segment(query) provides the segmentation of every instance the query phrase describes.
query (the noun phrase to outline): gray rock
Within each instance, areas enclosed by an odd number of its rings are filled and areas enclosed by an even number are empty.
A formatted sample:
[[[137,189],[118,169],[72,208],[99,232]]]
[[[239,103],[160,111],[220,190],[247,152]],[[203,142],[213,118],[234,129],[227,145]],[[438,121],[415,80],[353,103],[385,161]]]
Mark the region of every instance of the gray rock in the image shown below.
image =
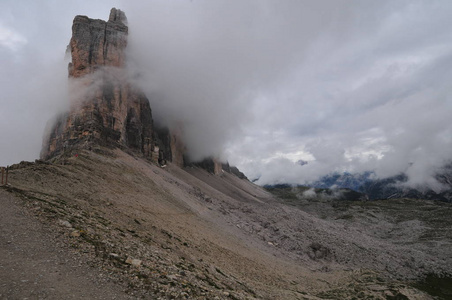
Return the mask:
[[[73,228],[72,227],[71,223],[65,220],[58,220],[58,224],[61,226],[69,228]]]
[[[138,259],[134,259],[130,257],[128,257],[125,262],[127,264],[129,264],[135,267],[137,267],[141,266],[142,261]]]

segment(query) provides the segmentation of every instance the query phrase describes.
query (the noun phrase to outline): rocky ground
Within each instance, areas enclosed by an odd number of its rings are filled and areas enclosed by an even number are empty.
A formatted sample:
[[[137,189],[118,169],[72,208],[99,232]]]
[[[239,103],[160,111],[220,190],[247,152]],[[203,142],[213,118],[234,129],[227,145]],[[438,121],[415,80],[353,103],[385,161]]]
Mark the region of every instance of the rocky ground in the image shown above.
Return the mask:
[[[14,166],[10,172],[9,185],[0,192],[0,200],[15,213],[6,212],[1,219],[1,250],[2,284],[0,288],[0,299],[35,298],[60,299],[59,295],[72,293],[66,287],[84,286],[83,295],[101,299],[113,294],[115,298],[188,299],[433,299],[417,283],[425,276],[446,276],[452,273],[450,222],[451,205],[400,200],[393,202],[333,202],[311,201],[302,198],[280,199],[259,187],[228,173],[213,175],[197,167],[183,169],[170,165],[164,169],[122,151],[98,148],[91,151],[69,152],[49,162],[23,163]],[[21,279],[15,270],[24,273],[32,265],[37,269]],[[16,248],[27,249],[23,259],[10,260],[18,255]],[[96,297],[97,286],[106,292]],[[74,264],[80,267],[80,273],[72,272]],[[7,215],[20,215],[18,219],[7,219]],[[82,277],[88,280],[92,285],[78,280]],[[437,297],[448,297],[446,290]],[[14,227],[14,223],[26,225]],[[21,240],[11,236],[23,236]]]
[[[83,255],[72,251],[61,239],[61,231],[38,221],[29,211],[22,208],[23,201],[7,192],[0,189],[0,196],[2,207],[0,214],[1,223],[0,232],[0,254],[1,258],[0,269],[0,299],[121,299],[121,287],[114,284],[94,265],[90,265]]]

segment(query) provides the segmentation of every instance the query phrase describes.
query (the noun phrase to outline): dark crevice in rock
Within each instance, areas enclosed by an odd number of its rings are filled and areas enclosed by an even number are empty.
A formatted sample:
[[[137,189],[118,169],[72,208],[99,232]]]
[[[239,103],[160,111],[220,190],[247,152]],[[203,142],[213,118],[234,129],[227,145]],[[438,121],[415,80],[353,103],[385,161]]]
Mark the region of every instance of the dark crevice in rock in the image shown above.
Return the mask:
[[[103,59],[104,57],[103,64],[105,65],[106,63],[106,59],[108,54],[107,39],[107,23],[105,23],[104,32],[103,49]]]

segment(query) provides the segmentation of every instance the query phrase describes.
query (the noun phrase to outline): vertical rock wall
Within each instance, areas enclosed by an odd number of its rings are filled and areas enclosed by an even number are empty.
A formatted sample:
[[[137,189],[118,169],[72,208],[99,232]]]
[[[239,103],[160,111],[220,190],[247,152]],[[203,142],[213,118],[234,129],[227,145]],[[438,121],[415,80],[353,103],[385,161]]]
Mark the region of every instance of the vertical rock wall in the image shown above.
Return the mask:
[[[70,108],[68,112],[57,117],[50,127],[44,140],[41,155],[41,159],[49,159],[69,149],[80,148],[88,148],[95,145],[126,148],[139,153],[157,163],[169,161],[180,167],[184,167],[186,163],[185,156],[187,150],[183,141],[183,128],[175,126],[170,130],[166,128],[154,129],[152,114],[148,99],[139,89],[130,84],[127,73],[124,69],[128,33],[127,20],[123,11],[113,8],[108,21],[93,19],[83,16],[76,16],[73,21],[72,36],[68,48],[72,59],[68,66],[69,76],[69,88]],[[218,175],[222,173],[222,164],[217,159],[208,158],[197,164],[212,173]]]
[[[113,8],[108,21],[96,20],[83,16],[76,16],[73,22],[70,49],[72,61],[69,65],[70,104],[71,108],[69,112],[57,118],[44,141],[41,155],[42,159],[48,159],[71,147],[98,144],[107,146],[126,147],[141,153],[146,156],[151,157],[154,139],[152,113],[148,100],[144,94],[129,83],[124,67],[128,31],[127,20],[123,12]]]

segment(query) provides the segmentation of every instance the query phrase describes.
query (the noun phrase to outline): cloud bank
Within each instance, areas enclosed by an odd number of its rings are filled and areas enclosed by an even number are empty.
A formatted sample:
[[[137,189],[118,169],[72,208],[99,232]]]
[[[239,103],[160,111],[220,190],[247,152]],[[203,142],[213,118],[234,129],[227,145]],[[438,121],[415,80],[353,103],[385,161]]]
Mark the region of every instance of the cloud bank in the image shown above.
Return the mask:
[[[340,1],[331,4],[331,9],[325,9],[320,5],[309,3],[311,9],[322,11],[322,15],[312,15],[310,10],[303,9],[308,2],[288,1],[281,3],[270,1],[246,1],[241,3],[202,1],[182,1],[171,3],[160,1],[125,4],[130,28],[129,51],[130,68],[138,74],[139,83],[149,96],[157,121],[165,125],[182,127],[190,157],[195,160],[211,155],[221,156],[224,152],[226,145],[243,137],[243,127],[253,120],[254,99],[261,93],[265,93],[280,85],[302,60],[308,44],[325,27],[332,26],[336,18],[335,8],[339,6]]]
[[[8,128],[8,144],[0,143],[3,161],[26,159],[38,155],[44,123],[64,101],[64,85],[56,77],[66,80],[64,63],[60,64],[64,49],[70,37],[70,24],[75,14],[85,14],[91,17],[106,19],[112,6],[125,10],[129,21],[128,67],[131,75],[147,94],[156,120],[160,125],[183,126],[187,145],[192,159],[200,159],[209,155],[219,156],[238,166],[251,179],[259,178],[258,184],[283,183],[301,184],[332,172],[359,172],[373,170],[380,178],[407,172],[411,184],[437,184],[432,177],[436,169],[451,159],[452,127],[449,117],[452,107],[450,82],[452,78],[452,33],[449,29],[451,25],[452,4],[446,1],[381,1],[377,3],[350,0],[338,1],[193,1],[102,1],[92,5],[85,1],[57,6],[43,2],[49,13],[43,17],[16,1],[2,2],[2,26],[27,42],[16,42],[14,49],[0,41],[2,89],[8,96],[3,100],[0,125]],[[20,154],[12,149],[31,149]],[[310,161],[307,165],[300,166],[299,160]]]

